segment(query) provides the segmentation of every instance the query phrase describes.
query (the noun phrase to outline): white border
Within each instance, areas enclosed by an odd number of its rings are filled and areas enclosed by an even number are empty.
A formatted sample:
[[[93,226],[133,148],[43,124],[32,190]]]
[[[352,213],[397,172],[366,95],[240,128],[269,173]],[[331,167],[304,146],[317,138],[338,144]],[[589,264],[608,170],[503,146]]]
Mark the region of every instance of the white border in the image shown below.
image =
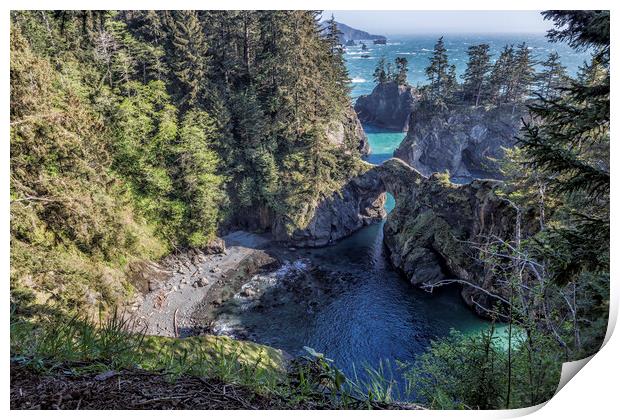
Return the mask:
[[[16,9],[143,9],[317,9],[342,10],[542,10],[553,9],[611,9],[613,20],[617,2],[605,1],[545,1],[523,0],[510,4],[482,0],[430,2],[361,0],[353,1],[285,1],[279,0],[247,1],[229,0],[223,2],[178,0],[174,2],[157,0],[92,1],[88,3],[63,0],[49,1],[13,1],[4,11],[2,18],[2,50],[5,60],[1,72],[4,92],[3,135],[0,152],[2,163],[0,178],[3,199],[1,203],[3,216],[1,220],[2,250],[0,262],[5,281],[5,293],[0,307],[5,320],[0,325],[5,338],[4,359],[3,408],[9,411],[9,298],[9,105],[9,9]],[[459,418],[513,418],[533,412],[530,418],[539,419],[554,417],[568,419],[600,418],[605,419],[617,416],[618,380],[619,370],[617,356],[620,352],[620,346],[618,336],[610,336],[617,319],[619,294],[616,279],[612,284],[610,323],[606,345],[589,362],[586,368],[570,381],[548,403],[534,408],[518,410],[481,412],[477,411],[375,412],[309,412],[305,411],[287,412],[274,411],[252,412],[137,412],[114,413],[114,415],[130,415],[134,418],[194,417],[202,419],[234,416],[238,418],[287,418],[292,415],[299,419],[314,419],[319,416],[362,419],[374,417]],[[11,412],[11,418],[30,418],[44,415],[52,419],[70,419],[84,417],[102,418],[111,414],[107,412],[45,412]],[[618,224],[612,223],[611,246],[613,256],[620,235]],[[612,185],[612,214],[618,215],[617,206],[618,188],[614,178]],[[617,56],[617,35],[612,26],[612,58]],[[617,147],[612,141],[611,150],[612,167],[617,161]],[[615,258],[611,265],[612,278],[617,279],[618,264]],[[612,113],[614,122],[618,112],[618,106],[612,102]],[[612,83],[612,97],[616,97],[617,90]],[[618,178],[614,169],[611,177]]]

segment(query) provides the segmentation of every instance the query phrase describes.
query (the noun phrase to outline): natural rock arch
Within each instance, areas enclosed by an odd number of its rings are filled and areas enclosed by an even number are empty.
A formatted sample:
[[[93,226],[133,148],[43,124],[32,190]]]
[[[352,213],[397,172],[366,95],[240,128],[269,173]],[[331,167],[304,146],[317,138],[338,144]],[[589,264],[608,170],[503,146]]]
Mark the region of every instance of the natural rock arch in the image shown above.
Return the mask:
[[[507,200],[496,194],[496,190],[504,185],[501,181],[477,179],[468,184],[453,184],[444,174],[436,173],[426,177],[403,161],[393,157],[379,165],[371,166],[362,174],[352,179],[338,192],[325,199],[315,208],[312,218],[306,227],[294,230],[289,236],[282,235],[280,240],[300,246],[324,246],[349,235],[363,226],[387,218],[384,206],[386,192],[393,195],[397,204],[384,225],[384,243],[389,252],[391,262],[412,284],[424,287],[449,279],[460,279],[471,285],[463,287],[463,296],[467,303],[478,308],[491,306],[491,298],[480,290],[489,290],[501,297],[506,290],[494,283],[494,276],[477,256],[475,244],[489,237],[500,238],[510,241],[514,238],[516,214],[514,208]],[[525,214],[522,227],[526,231],[536,229]]]
[[[292,222],[288,220],[276,220],[272,230],[275,239],[292,245],[312,247],[327,245],[352,234],[363,226],[380,221],[386,217],[384,206],[387,192],[393,195],[396,200],[416,186],[421,184],[426,177],[400,159],[393,158],[379,165],[373,166],[369,164],[369,169],[352,179],[338,191],[323,199],[313,210],[313,214],[305,226],[291,229]]]
[[[396,201],[405,194],[408,195],[427,178],[414,168],[409,165],[399,158],[392,158],[379,165],[375,166],[362,176],[378,177],[382,188],[379,193],[387,192],[393,195]]]

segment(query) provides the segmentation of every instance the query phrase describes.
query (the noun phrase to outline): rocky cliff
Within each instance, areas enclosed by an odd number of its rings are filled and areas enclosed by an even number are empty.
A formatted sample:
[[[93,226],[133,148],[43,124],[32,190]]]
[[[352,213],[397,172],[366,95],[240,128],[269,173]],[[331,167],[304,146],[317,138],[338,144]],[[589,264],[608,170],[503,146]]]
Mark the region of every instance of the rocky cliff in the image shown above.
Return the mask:
[[[410,116],[414,110],[419,99],[419,95],[416,89],[410,86],[399,85],[395,82],[387,82],[379,84],[375,87],[370,95],[363,95],[358,98],[355,104],[355,110],[361,122],[371,124],[382,128],[399,131],[408,131]]]
[[[512,147],[515,143],[515,138],[521,126],[521,119],[526,112],[522,109],[513,109],[512,105],[491,108],[451,105],[445,110],[438,110],[424,103],[420,103],[410,118],[407,136],[393,155],[405,161],[425,175],[448,170],[451,176],[460,177],[499,177],[498,164],[495,160],[503,156],[503,147]]]
[[[384,209],[385,197],[381,180],[371,169],[351,179],[342,189],[322,198],[316,206],[310,203],[306,213],[310,215],[308,223],[301,227],[295,227],[296,223],[285,217],[276,220],[272,228],[272,235],[276,240],[296,246],[309,247],[323,246],[350,235],[363,226],[376,222],[384,218],[386,214]]]
[[[350,150],[357,149],[363,156],[367,156],[370,152],[370,146],[367,136],[364,131],[361,123],[352,107],[349,107],[345,112],[341,120],[334,121],[327,127],[327,139],[330,143],[346,147]]]
[[[323,246],[349,235],[365,225],[381,220],[385,215],[384,207],[385,191],[395,196],[396,206],[388,216],[384,229],[384,241],[392,264],[414,285],[421,287],[436,285],[443,280],[454,280],[463,285],[462,294],[466,302],[482,315],[482,308],[491,308],[494,302],[487,292],[505,297],[507,292],[498,281],[492,268],[480,258],[479,247],[491,238],[499,238],[510,242],[514,239],[517,216],[515,209],[497,191],[505,186],[501,180],[478,180],[462,185],[452,183],[445,174],[437,173],[427,177],[398,158],[393,158],[377,166],[369,165],[338,192],[326,197],[316,206],[309,210],[311,218],[305,226],[290,230],[291,222],[284,220],[273,228],[274,238],[296,246]],[[523,214],[521,228],[523,232],[534,231],[536,223],[530,223],[534,218]]]
[[[475,180],[469,184],[461,185],[451,183],[444,174],[433,174],[409,190],[408,195],[401,195],[384,228],[384,243],[389,251],[392,264],[401,271],[412,284],[420,286],[435,284],[441,280],[456,279],[471,283],[463,287],[462,294],[467,303],[482,314],[481,307],[492,307],[492,302],[487,293],[482,292],[479,288],[504,296],[505,291],[497,285],[492,270],[481,261],[477,244],[485,242],[491,237],[513,240],[517,212],[495,192],[503,184],[499,180]]]

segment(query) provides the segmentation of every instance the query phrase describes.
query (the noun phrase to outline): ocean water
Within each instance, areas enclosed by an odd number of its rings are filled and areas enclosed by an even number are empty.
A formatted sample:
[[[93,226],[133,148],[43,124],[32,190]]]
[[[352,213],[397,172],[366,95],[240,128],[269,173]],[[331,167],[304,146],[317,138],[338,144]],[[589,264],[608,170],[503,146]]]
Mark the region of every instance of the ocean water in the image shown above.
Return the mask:
[[[360,40],[356,46],[346,47],[345,54],[346,63],[352,83],[351,97],[354,101],[358,96],[370,93],[375,85],[372,75],[379,59],[384,56],[387,62],[393,62],[397,56],[406,57],[409,63],[408,81],[413,86],[427,84],[425,69],[433,52],[434,46],[440,35],[436,34],[389,37],[386,45],[374,45],[372,41],[366,42],[368,50],[363,52]],[[450,63],[455,65],[458,78],[464,73],[467,63],[467,49],[472,45],[487,43],[490,47],[490,52],[493,63],[505,45],[519,45],[524,41],[531,50],[534,60],[539,61],[545,60],[550,53],[556,51],[560,55],[562,64],[567,67],[568,74],[573,76],[577,73],[578,69],[589,57],[588,52],[576,52],[564,43],[550,43],[543,34],[475,34],[459,35],[449,34],[444,36],[445,45]],[[367,54],[370,58],[361,58]]]

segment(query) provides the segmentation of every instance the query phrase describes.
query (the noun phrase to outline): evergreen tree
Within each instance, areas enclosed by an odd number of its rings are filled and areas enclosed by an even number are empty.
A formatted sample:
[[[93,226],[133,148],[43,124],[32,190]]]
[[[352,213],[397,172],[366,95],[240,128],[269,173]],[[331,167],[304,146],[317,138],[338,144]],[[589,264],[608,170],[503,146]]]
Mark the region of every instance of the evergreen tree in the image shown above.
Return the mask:
[[[456,84],[455,66],[449,66],[447,51],[442,37],[441,36],[435,45],[433,55],[430,59],[429,65],[426,69],[426,74],[430,83],[428,87],[428,95],[430,100],[437,105],[445,105],[445,101],[452,92]]]
[[[448,97],[452,96],[458,88],[458,85],[456,73],[456,65],[450,65],[446,78],[445,83],[445,95]]]
[[[549,36],[552,41],[565,41],[574,48],[581,49],[591,48],[594,52],[591,63],[583,68],[578,78],[565,87],[557,97],[541,98],[529,107],[535,118],[524,126],[520,140],[525,159],[529,167],[548,179],[550,187],[549,195],[562,204],[556,211],[556,222],[542,242],[541,253],[553,279],[561,285],[573,282],[589,289],[586,306],[595,316],[582,317],[598,319],[607,317],[605,302],[608,298],[609,278],[609,245],[610,223],[609,203],[610,181],[609,150],[610,105],[609,40],[609,11],[552,11],[544,13],[545,18],[554,20],[559,29],[550,31]],[[603,324],[589,345],[577,342],[577,347],[584,346],[587,355],[594,351],[606,332]]]
[[[556,98],[561,92],[561,88],[567,85],[568,79],[565,67],[561,64],[559,55],[556,51],[549,54],[546,60],[541,63],[542,69],[535,77],[536,95],[545,99]]]
[[[389,62],[387,62],[386,67],[386,79],[389,81],[393,81],[395,78],[394,67],[393,63]]]
[[[331,19],[327,23],[325,41],[327,45],[327,60],[329,63],[330,74],[328,79],[334,90],[334,92],[339,92],[338,97],[342,94],[348,94],[349,90],[348,85],[350,81],[345,62],[344,55],[344,49],[340,41],[342,33],[338,28],[337,23],[332,15]]]
[[[373,73],[373,80],[377,83],[379,84],[384,83],[388,81],[388,78],[386,70],[386,62],[385,57],[381,57],[377,64]]]
[[[492,101],[498,106],[508,101],[513,76],[513,72],[515,64],[514,51],[513,47],[506,45],[502,51],[499,57],[494,64],[491,72],[489,84],[489,94]]]
[[[487,43],[468,47],[468,61],[467,68],[463,76],[464,81],[463,92],[464,99],[468,101],[473,102],[475,106],[479,105],[482,97],[488,73],[491,68],[490,62],[489,47]]]
[[[222,186],[224,180],[218,173],[220,161],[212,146],[218,135],[214,122],[208,114],[202,111],[193,110],[185,114],[181,123],[174,152],[179,167],[177,175],[179,186],[177,190],[184,204],[185,210],[181,229],[186,244],[195,247],[201,247],[207,245],[214,236],[221,220],[220,209],[226,205],[225,197]]]
[[[205,90],[205,83],[207,79],[208,65],[207,45],[203,28],[196,11],[178,11],[166,12],[165,19],[168,35],[168,44],[167,53],[170,57],[170,62],[173,76],[176,82],[173,86],[176,91],[180,106],[185,108],[197,105],[204,98]]]
[[[510,84],[508,90],[508,97],[512,102],[521,103],[530,96],[532,83],[533,83],[535,74],[530,51],[526,44],[520,44],[514,57],[514,66],[511,72]]]
[[[407,74],[409,70],[408,67],[408,60],[404,57],[396,57],[395,61],[397,72],[395,77],[395,81],[396,81],[398,85],[407,85]]]

